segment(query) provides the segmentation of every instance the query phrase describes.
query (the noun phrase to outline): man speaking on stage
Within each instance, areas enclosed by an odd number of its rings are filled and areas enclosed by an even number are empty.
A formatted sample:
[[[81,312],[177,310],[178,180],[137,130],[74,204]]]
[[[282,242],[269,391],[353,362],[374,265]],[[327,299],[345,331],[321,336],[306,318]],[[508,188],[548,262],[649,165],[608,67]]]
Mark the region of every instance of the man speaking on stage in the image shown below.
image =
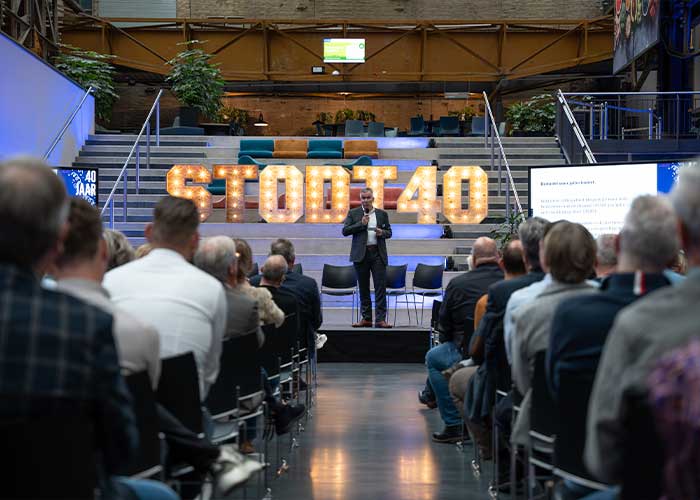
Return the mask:
[[[369,281],[371,272],[375,290],[375,321],[374,326],[378,328],[392,328],[386,321],[386,267],[388,263],[388,258],[385,240],[392,237],[392,232],[387,212],[373,207],[374,196],[371,188],[364,188],[360,194],[361,206],[350,210],[345,220],[342,232],[344,236],[353,235],[350,258],[355,268],[359,285],[362,320],[352,325],[354,327],[372,327],[372,306]]]

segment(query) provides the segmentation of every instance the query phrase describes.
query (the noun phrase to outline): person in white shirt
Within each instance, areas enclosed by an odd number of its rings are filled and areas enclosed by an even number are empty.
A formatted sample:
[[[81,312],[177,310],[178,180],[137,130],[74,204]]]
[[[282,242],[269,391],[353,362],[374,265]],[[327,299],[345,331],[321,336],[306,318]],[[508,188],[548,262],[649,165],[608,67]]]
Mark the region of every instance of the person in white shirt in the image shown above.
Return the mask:
[[[223,286],[218,280],[190,264],[199,242],[199,216],[195,204],[190,200],[168,196],[157,203],[154,210],[153,222],[146,226],[144,234],[154,249],[146,256],[106,273],[103,284],[116,304],[141,320],[155,327],[160,337],[160,354],[162,359],[192,351],[198,367],[201,397],[205,398],[209,388],[216,380],[219,370],[219,361],[226,324],[227,304]]]
[[[159,339],[157,331],[152,327],[143,323],[125,311],[115,306],[110,300],[109,294],[101,285],[110,258],[106,242],[103,236],[102,223],[99,212],[85,200],[73,198],[70,205],[69,224],[63,251],[52,272],[57,281],[56,290],[74,296],[113,315],[113,333],[117,347],[120,365],[125,375],[147,370],[153,387],[157,387],[158,379],[160,374]]]

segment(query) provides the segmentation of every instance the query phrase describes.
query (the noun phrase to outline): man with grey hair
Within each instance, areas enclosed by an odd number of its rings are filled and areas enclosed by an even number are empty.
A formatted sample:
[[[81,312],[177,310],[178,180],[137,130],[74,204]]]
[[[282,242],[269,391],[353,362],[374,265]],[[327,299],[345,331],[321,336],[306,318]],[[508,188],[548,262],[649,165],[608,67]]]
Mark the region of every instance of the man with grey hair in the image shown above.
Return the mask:
[[[688,257],[689,271],[686,280],[672,287],[666,287],[653,293],[621,311],[616,318],[605,345],[597,372],[589,407],[585,454],[585,462],[591,472],[600,480],[612,483],[619,482],[622,476],[623,458],[630,439],[624,420],[628,412],[626,395],[633,394],[645,395],[648,375],[659,358],[670,350],[700,336],[700,240],[700,165],[692,164],[681,169],[677,184],[671,192],[670,200],[677,216],[677,225],[669,216],[648,226],[641,213],[635,218],[638,227],[643,228],[651,236],[649,241],[638,235],[627,236],[628,244],[638,252],[637,263],[648,265],[666,259],[661,268],[668,264],[675,244],[669,233],[672,228],[678,228],[680,242]],[[635,279],[635,289],[649,286]],[[627,237],[621,234],[621,246]],[[650,209],[645,216],[656,213]]]
[[[235,243],[231,238],[224,236],[216,236],[202,240],[194,257],[195,266],[219,280],[224,286],[227,302],[227,318],[224,339],[240,337],[254,333],[258,339],[258,345],[262,347],[264,336],[259,324],[258,304],[238,287],[237,273],[238,269]]]
[[[612,273],[614,273],[617,265],[617,251],[616,247],[617,241],[617,235],[613,234],[601,234],[596,240],[597,249],[595,271],[597,280],[601,280]]]
[[[612,247],[617,249],[617,269],[602,282],[600,292],[571,298],[561,303],[554,314],[547,357],[547,379],[553,398],[558,398],[561,390],[560,381],[562,375],[576,374],[577,378],[589,381],[588,391],[592,386],[602,351],[615,318],[620,310],[650,292],[670,284],[662,273],[669,260],[677,253],[679,244],[673,210],[667,199],[655,196],[640,196],[634,200],[627,215],[619,237],[612,236]],[[575,452],[576,456],[582,457],[586,431],[584,425],[579,429],[573,429],[570,422],[566,437],[578,434],[581,438],[564,444],[570,448],[579,447]],[[563,487],[576,494],[586,493],[565,480]],[[616,384],[608,384],[609,389]]]

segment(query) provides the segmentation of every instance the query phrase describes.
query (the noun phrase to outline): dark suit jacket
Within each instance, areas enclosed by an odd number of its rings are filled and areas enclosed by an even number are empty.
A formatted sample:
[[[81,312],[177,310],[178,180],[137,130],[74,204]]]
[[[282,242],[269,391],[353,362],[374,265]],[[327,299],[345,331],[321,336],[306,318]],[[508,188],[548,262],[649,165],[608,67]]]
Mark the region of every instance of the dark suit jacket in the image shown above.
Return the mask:
[[[474,330],[474,311],[476,303],[487,291],[488,287],[495,282],[503,279],[503,273],[497,263],[482,264],[472,271],[467,272],[451,280],[447,287],[439,315],[440,326],[447,339],[452,340],[459,344],[468,345]]]
[[[367,242],[367,226],[362,224],[362,219],[365,214],[361,206],[350,210],[345,220],[342,232],[343,236],[353,235],[350,257],[350,262],[361,262],[365,257]],[[392,232],[387,212],[383,210],[375,208],[377,221],[377,227],[384,231],[384,236],[377,238],[378,251],[381,259],[384,265],[388,265],[388,257],[385,240],[392,237]]]
[[[274,302],[285,314],[285,322],[276,330],[283,332],[294,332],[293,338],[279,338],[274,334],[271,339],[266,336],[266,341],[263,347],[265,350],[275,352],[279,354],[291,347],[296,347],[296,340],[300,338],[301,330],[301,311],[297,297],[289,291],[282,288],[278,288],[269,286],[262,286],[270,291]]]

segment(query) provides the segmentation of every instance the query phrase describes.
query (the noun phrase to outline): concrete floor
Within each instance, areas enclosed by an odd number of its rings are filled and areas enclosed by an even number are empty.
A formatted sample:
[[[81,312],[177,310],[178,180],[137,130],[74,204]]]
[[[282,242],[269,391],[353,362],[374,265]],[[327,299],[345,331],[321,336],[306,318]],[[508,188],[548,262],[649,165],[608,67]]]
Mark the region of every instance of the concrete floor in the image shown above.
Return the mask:
[[[475,479],[469,466],[474,452],[469,444],[462,453],[453,445],[432,443],[429,435],[443,426],[436,410],[429,410],[417,402],[417,391],[425,381],[425,368],[420,364],[360,364],[320,363],[319,368],[319,384],[317,405],[299,440],[301,447],[290,454],[290,468],[287,474],[271,481],[272,499],[279,500],[454,500],[488,499],[487,487],[491,476],[490,463],[486,463],[480,479]]]

